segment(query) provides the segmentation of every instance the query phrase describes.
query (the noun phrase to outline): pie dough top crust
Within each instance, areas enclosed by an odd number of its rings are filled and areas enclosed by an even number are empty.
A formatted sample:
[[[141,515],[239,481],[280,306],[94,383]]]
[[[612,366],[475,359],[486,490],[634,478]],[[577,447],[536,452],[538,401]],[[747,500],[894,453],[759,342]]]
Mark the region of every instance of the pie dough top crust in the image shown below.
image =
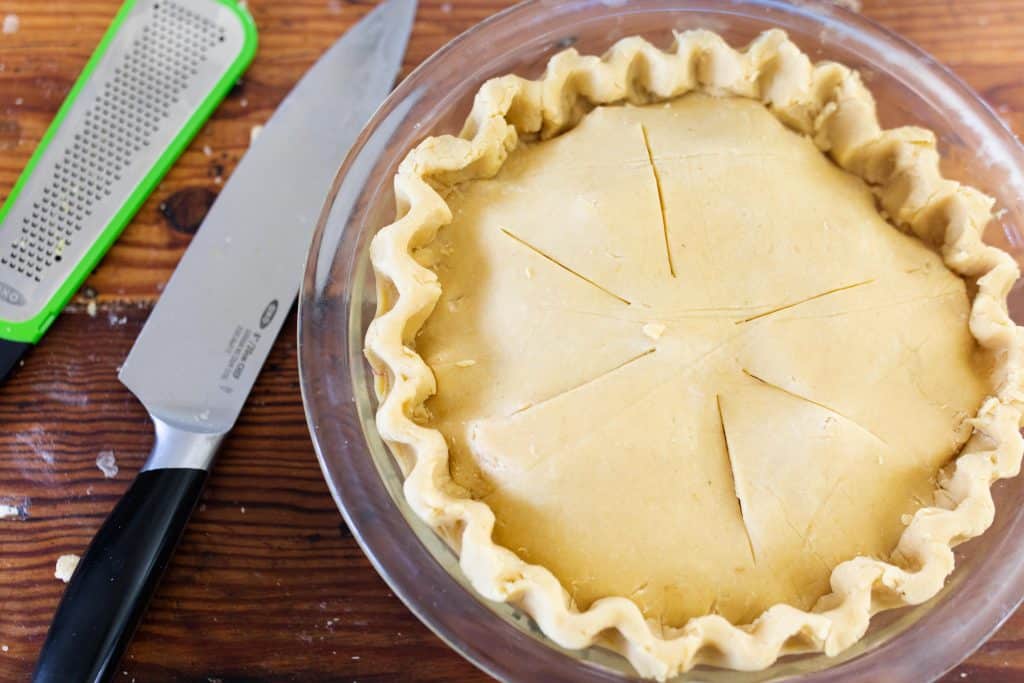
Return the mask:
[[[976,191],[940,177],[933,135],[917,128],[880,131],[871,98],[854,71],[835,64],[813,65],[779,30],[765,33],[742,53],[731,50],[715,33],[682,33],[668,54],[637,38],[620,41],[603,59],[562,52],[539,82],[509,76],[485,83],[461,137],[429,138],[409,154],[396,179],[400,219],[380,231],[372,246],[380,306],[365,347],[378,378],[378,428],[407,470],[406,495],[416,512],[454,543],[467,577],[484,596],[521,605],[553,640],[568,648],[600,643],[624,653],[642,674],[662,678],[703,662],[744,669],[763,668],[788,651],[840,652],[863,635],[873,611],[929,599],[952,569],[952,545],[984,531],[993,516],[990,481],[1017,473],[1020,461],[1020,333],[1006,315],[1006,295],[1018,272],[1010,256],[980,242],[992,202]],[[876,205],[913,236],[895,230]]]
[[[583,609],[602,596],[629,595],[649,617],[674,627],[713,611],[742,624],[782,601],[808,610],[826,592],[832,567],[859,555],[887,557],[903,531],[902,515],[913,513],[935,488],[934,475],[967,439],[966,423],[988,392],[984,368],[975,371],[964,282],[918,239],[899,232],[879,216],[868,186],[828,161],[809,140],[783,127],[762,105],[751,100],[691,94],[664,105],[599,107],[559,138],[519,146],[493,179],[463,183],[447,196],[454,220],[414,256],[437,272],[442,296],[415,343],[437,380],[437,394],[426,403],[430,424],[448,437],[453,478],[495,511],[495,541],[553,572]],[[656,340],[643,327],[660,325]]]

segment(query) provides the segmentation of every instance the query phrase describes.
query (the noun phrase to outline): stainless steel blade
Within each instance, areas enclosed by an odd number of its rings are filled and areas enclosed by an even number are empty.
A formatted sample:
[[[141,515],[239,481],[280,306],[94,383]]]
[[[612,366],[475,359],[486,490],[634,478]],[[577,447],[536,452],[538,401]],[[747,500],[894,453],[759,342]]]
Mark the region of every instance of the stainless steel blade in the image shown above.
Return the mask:
[[[333,176],[366,121],[390,91],[406,47],[416,7],[415,0],[387,0],[351,29],[312,67],[277,110],[225,186],[182,259],[122,367],[118,377],[137,396],[157,421],[194,434],[222,434],[231,429],[298,292],[304,258]]]

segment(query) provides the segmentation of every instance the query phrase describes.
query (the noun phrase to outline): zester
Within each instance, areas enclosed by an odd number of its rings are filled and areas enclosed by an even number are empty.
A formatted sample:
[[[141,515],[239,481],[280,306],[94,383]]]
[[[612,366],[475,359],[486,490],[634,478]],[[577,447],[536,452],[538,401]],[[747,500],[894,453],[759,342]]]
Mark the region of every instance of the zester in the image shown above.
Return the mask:
[[[0,211],[0,381],[4,378],[30,347],[39,340],[135,213],[250,63],[256,51],[256,29],[249,13],[235,0],[126,0],[79,77]]]

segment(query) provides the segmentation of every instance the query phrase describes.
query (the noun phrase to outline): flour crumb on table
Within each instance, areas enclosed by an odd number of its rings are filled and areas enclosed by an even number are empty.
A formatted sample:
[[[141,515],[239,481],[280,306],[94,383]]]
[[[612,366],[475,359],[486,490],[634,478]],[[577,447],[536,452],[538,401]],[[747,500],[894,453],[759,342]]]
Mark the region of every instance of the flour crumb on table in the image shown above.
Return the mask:
[[[254,143],[262,131],[264,127],[263,125],[254,125],[250,130],[250,146]]]
[[[20,20],[18,14],[8,14],[3,18],[2,31],[5,34],[14,34],[18,32],[20,25]]]
[[[111,450],[104,450],[97,455],[96,462],[96,466],[104,475],[108,479],[116,477],[119,471],[114,452]]]
[[[55,444],[52,438],[41,427],[37,427],[28,432],[15,433],[15,441],[19,444],[28,447],[33,453],[47,464],[52,466],[55,462],[55,457],[52,450]]]
[[[20,503],[15,499],[9,497],[5,499],[0,499],[0,520],[8,519],[25,520],[29,518],[30,499],[26,497],[22,499]]]
[[[54,576],[65,583],[69,582],[80,560],[79,555],[69,554],[59,556],[56,562]]]

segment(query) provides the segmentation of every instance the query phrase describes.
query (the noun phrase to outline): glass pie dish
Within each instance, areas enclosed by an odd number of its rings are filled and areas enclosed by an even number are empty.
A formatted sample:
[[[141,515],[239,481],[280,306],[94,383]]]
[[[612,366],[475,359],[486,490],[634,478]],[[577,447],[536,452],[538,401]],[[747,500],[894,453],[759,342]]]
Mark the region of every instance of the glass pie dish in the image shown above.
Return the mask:
[[[406,152],[425,136],[458,132],[479,86],[489,77],[509,73],[536,78],[554,53],[571,45],[586,54],[601,54],[619,38],[638,34],[663,47],[672,41],[672,31],[707,27],[740,46],[768,27],[781,27],[815,60],[836,60],[859,70],[877,99],[882,126],[918,125],[937,132],[945,176],[974,185],[997,199],[999,226],[990,226],[986,239],[1020,257],[1024,219],[1024,150],[988,107],[957,78],[918,49],[863,18],[826,3],[759,0],[631,0],[538,0],[517,6],[480,24],[435,54],[400,85],[368,124],[339,172],[312,245],[303,282],[299,327],[302,388],[312,435],[327,482],[349,526],[382,576],[417,616],[462,655],[502,681],[617,681],[633,677],[626,660],[599,648],[566,652],[548,641],[524,614],[512,607],[483,601],[467,586],[454,552],[409,510],[402,493],[402,472],[375,431],[372,374],[362,355],[364,333],[375,312],[374,284],[368,256],[370,238],[394,217],[393,175]],[[1013,542],[1024,522],[1022,482],[1014,478],[995,485],[996,521],[986,534],[957,548],[957,568],[941,593],[924,605],[877,614],[866,637],[838,657],[806,656],[785,658],[766,671],[744,674],[700,668],[682,678],[705,680],[862,680],[912,681],[933,680],[968,655],[1015,610],[1024,589],[1024,550]],[[1021,295],[1011,294],[1011,310],[1020,321]]]

